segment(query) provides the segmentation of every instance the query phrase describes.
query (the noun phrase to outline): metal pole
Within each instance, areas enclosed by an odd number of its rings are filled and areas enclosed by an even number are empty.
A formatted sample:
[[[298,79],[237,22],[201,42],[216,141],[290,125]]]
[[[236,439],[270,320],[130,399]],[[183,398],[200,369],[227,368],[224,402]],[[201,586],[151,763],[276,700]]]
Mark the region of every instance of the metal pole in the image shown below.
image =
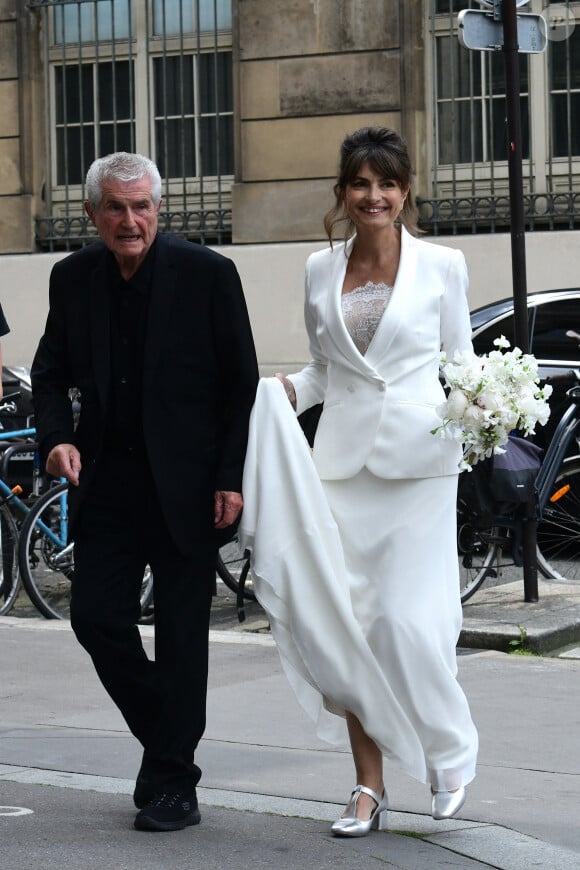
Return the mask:
[[[520,84],[516,0],[495,1],[495,8],[501,6],[503,23],[505,72],[508,161],[511,221],[511,240],[515,341],[524,353],[529,352],[529,336],[525,250],[525,233],[522,167],[522,143],[520,97]],[[531,603],[539,601],[536,553],[537,526],[534,507],[530,506],[523,527],[523,558],[524,600]]]

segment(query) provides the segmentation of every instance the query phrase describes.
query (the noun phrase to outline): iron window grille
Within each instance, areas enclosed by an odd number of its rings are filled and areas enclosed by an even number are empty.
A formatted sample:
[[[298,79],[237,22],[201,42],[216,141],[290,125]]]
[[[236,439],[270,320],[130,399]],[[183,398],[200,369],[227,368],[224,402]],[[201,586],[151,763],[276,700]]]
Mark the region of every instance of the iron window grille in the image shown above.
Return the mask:
[[[95,237],[95,231],[83,210],[84,179],[91,160],[116,150],[140,151],[156,161],[164,181],[160,228],[202,243],[228,243],[231,239],[231,189],[234,173],[231,0],[36,0],[28,5],[42,20],[47,115],[46,120],[47,176],[44,213],[35,219],[37,245],[43,250],[70,249],[84,245]]]
[[[434,233],[469,233],[508,230],[510,225],[509,186],[505,121],[505,91],[502,52],[468,51],[460,46],[457,37],[457,12],[467,8],[481,9],[480,4],[448,0],[431,0],[427,3],[431,64],[427,77],[432,84],[433,99],[429,108],[431,127],[431,194],[418,199],[421,226]],[[527,229],[574,229],[580,225],[580,2],[551,3],[533,0],[521,11],[542,13],[548,22],[548,50],[542,55],[520,55],[520,63],[524,200]]]

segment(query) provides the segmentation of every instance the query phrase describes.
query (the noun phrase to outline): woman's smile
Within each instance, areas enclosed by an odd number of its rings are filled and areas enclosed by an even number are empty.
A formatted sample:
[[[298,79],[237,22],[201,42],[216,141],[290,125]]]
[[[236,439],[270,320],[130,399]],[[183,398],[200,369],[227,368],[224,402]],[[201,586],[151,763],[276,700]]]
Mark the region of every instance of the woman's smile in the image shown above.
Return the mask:
[[[345,206],[351,218],[355,224],[362,224],[371,219],[375,225],[383,217],[385,227],[394,224],[402,209],[407,191],[403,191],[397,181],[382,177],[374,171],[368,162],[363,162],[356,177],[347,186],[345,194]]]

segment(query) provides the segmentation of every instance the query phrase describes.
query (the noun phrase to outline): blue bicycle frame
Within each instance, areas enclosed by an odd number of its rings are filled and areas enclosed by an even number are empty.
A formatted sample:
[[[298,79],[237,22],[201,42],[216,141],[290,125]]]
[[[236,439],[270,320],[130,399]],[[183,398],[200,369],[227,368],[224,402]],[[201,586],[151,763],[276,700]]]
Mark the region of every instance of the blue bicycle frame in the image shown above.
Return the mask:
[[[40,520],[37,521],[38,528],[60,549],[66,547],[68,535],[68,518],[67,495],[66,489],[60,496],[61,516],[58,536],[47,525]],[[13,503],[24,516],[31,510],[6,483],[0,477],[0,493],[3,497],[3,503]],[[35,427],[17,430],[0,430],[0,441],[5,441],[33,437],[37,434]],[[61,478],[61,482],[65,482],[65,478]]]

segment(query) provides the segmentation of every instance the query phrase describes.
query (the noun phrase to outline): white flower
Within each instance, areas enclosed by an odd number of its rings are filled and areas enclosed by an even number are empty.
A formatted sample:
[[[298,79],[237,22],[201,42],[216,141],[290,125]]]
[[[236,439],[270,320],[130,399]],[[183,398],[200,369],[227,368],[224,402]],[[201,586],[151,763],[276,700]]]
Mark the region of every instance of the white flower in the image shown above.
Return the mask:
[[[522,397],[519,408],[521,416],[528,417],[537,416],[538,408],[538,401],[533,395],[529,394]]]
[[[451,419],[460,420],[462,416],[469,404],[468,398],[462,390],[455,388],[450,391],[445,408],[447,414]]]
[[[536,424],[544,425],[549,416],[550,410],[547,401],[552,391],[549,384],[540,389],[537,362],[531,354],[523,354],[519,348],[501,351],[510,346],[506,338],[502,336],[493,342],[497,349],[479,357],[472,351],[456,351],[451,363],[442,358],[442,369],[449,392],[448,399],[436,409],[443,422],[432,432],[440,437],[463,441],[463,456],[460,469],[470,467],[479,460],[501,452],[512,430],[517,429],[526,434],[533,434]]]
[[[480,392],[477,397],[477,403],[479,407],[491,411],[495,411],[501,408],[502,402],[501,393],[488,387]]]
[[[463,415],[463,421],[466,428],[478,428],[482,426],[486,423],[486,418],[485,411],[476,404],[468,406]]]
[[[503,422],[505,427],[508,431],[508,435],[512,429],[521,428],[523,423],[525,425],[526,418],[521,413],[516,410],[507,409],[503,415]],[[548,417],[549,415],[549,408],[548,410]],[[507,435],[506,437],[507,442]]]

